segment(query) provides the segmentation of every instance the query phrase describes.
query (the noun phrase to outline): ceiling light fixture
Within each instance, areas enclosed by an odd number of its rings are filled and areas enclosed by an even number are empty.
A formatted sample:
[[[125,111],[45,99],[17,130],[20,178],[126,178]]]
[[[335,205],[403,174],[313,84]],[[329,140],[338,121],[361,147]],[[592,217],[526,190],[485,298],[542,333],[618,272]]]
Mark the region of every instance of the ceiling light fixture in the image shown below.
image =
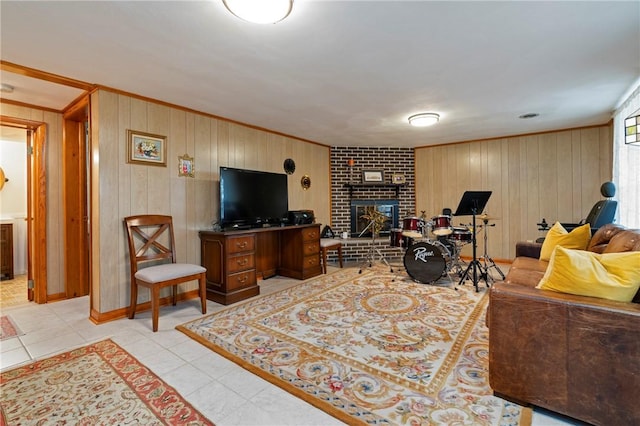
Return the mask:
[[[291,12],[293,4],[293,0],[223,0],[225,7],[234,15],[243,20],[254,23],[263,24],[270,24],[279,22],[286,18]]]
[[[440,115],[436,113],[418,113],[407,118],[410,124],[416,127],[424,127],[433,125],[439,122]]]

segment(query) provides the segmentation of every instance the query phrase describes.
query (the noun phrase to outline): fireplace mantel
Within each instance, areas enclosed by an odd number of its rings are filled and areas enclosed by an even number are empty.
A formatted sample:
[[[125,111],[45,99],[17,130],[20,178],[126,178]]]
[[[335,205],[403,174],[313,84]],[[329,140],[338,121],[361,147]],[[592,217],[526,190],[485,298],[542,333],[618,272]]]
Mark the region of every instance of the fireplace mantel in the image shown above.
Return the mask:
[[[378,188],[395,188],[395,199],[399,198],[399,192],[400,188],[408,185],[405,183],[400,184],[390,183],[380,183],[374,182],[372,183],[345,183],[345,187],[349,188],[349,198],[352,199],[353,189],[356,188],[377,187]]]

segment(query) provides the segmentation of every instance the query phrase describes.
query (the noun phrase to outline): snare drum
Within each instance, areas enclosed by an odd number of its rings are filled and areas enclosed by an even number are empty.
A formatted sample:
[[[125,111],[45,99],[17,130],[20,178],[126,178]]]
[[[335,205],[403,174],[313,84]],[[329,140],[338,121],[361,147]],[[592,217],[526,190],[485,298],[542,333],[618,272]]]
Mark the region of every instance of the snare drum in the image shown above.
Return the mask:
[[[468,228],[464,227],[453,227],[453,231],[452,232],[449,236],[448,238],[459,242],[471,242],[472,240],[472,233]]]
[[[433,227],[432,231],[434,235],[440,236],[444,235],[448,235],[452,233],[451,222],[451,216],[445,215],[438,216],[432,217]]]
[[[423,242],[419,242],[412,245],[408,248],[404,256],[404,265],[408,274],[416,281],[422,283],[431,283],[436,281],[444,275],[447,265],[447,261],[451,256],[447,248],[441,243],[437,241],[431,243]]]
[[[390,245],[393,247],[407,248],[413,244],[413,239],[403,234],[403,229],[392,229],[390,232]]]

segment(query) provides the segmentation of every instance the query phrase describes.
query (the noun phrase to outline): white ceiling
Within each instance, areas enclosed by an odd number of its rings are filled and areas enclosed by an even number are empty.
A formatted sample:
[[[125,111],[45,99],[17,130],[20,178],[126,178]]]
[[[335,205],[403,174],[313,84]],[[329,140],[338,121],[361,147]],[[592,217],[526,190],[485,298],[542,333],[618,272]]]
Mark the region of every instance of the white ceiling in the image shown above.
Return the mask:
[[[90,83],[99,84],[332,146],[420,146],[607,123],[618,103],[640,78],[640,1],[585,1],[530,2],[512,1],[296,1],[290,17],[275,25],[248,24],[225,11],[221,0],[207,1],[39,2],[2,0],[0,7],[1,59],[5,61]],[[75,98],[74,94],[30,89],[17,80],[13,99],[62,109]],[[441,114],[441,122],[430,128],[411,128],[405,117],[422,110]],[[518,116],[527,113],[540,113],[538,118],[522,120]],[[3,72],[0,79],[14,78]]]

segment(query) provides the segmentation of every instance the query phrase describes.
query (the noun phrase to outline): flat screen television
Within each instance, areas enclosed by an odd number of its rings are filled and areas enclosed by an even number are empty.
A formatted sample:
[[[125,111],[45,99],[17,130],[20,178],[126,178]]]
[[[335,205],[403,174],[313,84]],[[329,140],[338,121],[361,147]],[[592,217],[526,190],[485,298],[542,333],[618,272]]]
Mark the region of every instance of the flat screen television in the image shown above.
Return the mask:
[[[220,167],[220,226],[224,228],[251,227],[257,227],[268,225],[281,224],[288,216],[288,196],[287,175],[283,174],[225,167]]]

